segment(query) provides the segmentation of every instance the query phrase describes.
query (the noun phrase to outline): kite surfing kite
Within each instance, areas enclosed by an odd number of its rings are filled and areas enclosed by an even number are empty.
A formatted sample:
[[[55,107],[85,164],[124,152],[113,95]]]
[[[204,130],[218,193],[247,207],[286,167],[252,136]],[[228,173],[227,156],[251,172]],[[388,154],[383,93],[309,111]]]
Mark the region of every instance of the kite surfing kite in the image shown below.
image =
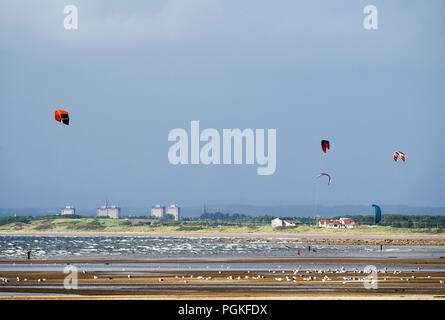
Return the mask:
[[[399,156],[400,156],[400,157],[404,162],[405,160],[405,154],[401,151],[395,151],[393,155],[394,160],[397,161]]]
[[[66,125],[69,125],[69,115],[67,111],[58,109],[58,110],[55,111],[55,120],[58,120],[56,121],[61,122]]]
[[[330,147],[330,142],[327,140],[321,140],[321,146],[324,152],[326,153],[327,148],[329,151]]]
[[[380,222],[382,213],[381,214],[381,209],[378,205],[372,204],[372,208],[373,206],[375,210],[375,224],[378,224]]]
[[[321,177],[322,176],[327,176],[329,178],[328,185],[330,185],[332,180],[329,174],[325,173],[322,173],[318,175],[317,178]]]

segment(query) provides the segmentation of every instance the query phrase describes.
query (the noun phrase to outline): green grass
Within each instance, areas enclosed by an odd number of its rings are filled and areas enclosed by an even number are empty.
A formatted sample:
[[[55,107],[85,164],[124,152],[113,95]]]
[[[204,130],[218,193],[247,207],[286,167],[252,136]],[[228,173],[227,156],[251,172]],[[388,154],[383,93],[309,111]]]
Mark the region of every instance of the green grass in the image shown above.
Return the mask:
[[[239,233],[250,234],[265,234],[288,235],[312,234],[317,235],[365,235],[377,234],[381,235],[388,234],[444,234],[444,230],[439,228],[397,228],[385,226],[379,226],[371,228],[343,229],[330,229],[307,226],[301,226],[285,228],[274,228],[269,225],[257,225],[253,224],[237,225],[220,225],[216,224],[210,225],[196,221],[190,222],[177,222],[161,223],[153,225],[139,224],[133,224],[130,219],[119,219],[81,218],[58,218],[56,219],[35,219],[27,221],[14,222],[6,223],[0,226],[0,232],[77,232],[141,232],[149,234],[171,233],[184,234],[192,233],[197,234],[235,234]]]

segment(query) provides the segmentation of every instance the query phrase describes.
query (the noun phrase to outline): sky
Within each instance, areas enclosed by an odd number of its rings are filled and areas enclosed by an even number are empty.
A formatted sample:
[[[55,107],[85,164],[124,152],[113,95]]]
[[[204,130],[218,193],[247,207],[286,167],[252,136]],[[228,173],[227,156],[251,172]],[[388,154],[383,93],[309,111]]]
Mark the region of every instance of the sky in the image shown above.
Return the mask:
[[[445,36],[444,2],[440,0],[346,1],[314,0],[298,1],[172,0],[128,1],[22,1],[2,0],[0,6],[0,207],[99,207],[107,199],[110,204],[147,207],[157,204],[199,205],[203,203],[267,205],[359,205],[375,203],[415,206],[445,206],[443,182],[445,178],[443,140],[445,133],[444,124]],[[276,129],[276,172],[272,175],[257,175],[257,165],[172,165],[168,159],[168,150],[174,143],[167,140],[171,129],[181,128],[190,133],[190,121],[199,121],[201,130],[212,127],[222,134],[223,129]],[[378,8],[378,30],[365,30],[363,8],[369,4]],[[65,5],[75,5],[78,10],[78,30],[64,29]],[[56,108],[70,111],[70,125],[66,127],[53,119]],[[395,162],[392,157],[395,150],[405,151],[407,162]],[[331,140],[331,148],[325,155],[320,148],[320,139]],[[314,178],[321,172],[327,172],[334,178],[330,186],[326,180]]]

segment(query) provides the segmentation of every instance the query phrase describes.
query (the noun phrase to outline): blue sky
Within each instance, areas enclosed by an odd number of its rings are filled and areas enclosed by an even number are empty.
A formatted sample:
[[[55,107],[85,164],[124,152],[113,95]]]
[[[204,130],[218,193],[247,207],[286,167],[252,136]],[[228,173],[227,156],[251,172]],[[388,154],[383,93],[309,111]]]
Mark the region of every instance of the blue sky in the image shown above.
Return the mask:
[[[96,207],[106,199],[121,206],[150,206],[158,203],[188,205],[198,205],[204,202],[223,204],[313,204],[318,194],[323,205],[383,203],[419,206],[445,206],[443,191],[445,151],[441,146],[444,136],[445,25],[443,1],[231,1],[204,0],[175,1],[1,1],[0,11],[0,207],[54,207],[69,204],[79,207]],[[277,129],[277,169],[273,176],[257,176],[256,165],[171,165],[166,157],[171,143],[166,139],[170,130],[176,128],[190,129],[190,120],[199,120],[202,128]],[[378,7],[379,29],[371,31],[363,29],[363,9],[368,3]],[[79,30],[65,30],[63,7],[69,4],[77,5],[79,15]],[[69,128],[54,121],[54,109],[68,110],[72,119]],[[329,186],[313,178],[321,171],[331,173],[334,182]],[[394,150],[404,150],[408,161],[401,163],[392,160]],[[329,139],[333,146],[327,154],[321,154],[320,139]]]

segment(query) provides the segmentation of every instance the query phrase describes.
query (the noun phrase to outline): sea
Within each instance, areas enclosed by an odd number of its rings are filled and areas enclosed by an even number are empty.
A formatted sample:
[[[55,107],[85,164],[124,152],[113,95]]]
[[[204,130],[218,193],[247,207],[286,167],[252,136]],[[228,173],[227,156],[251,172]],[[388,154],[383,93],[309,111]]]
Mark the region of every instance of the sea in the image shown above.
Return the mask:
[[[445,256],[445,246],[384,246],[382,251],[379,245],[311,245],[311,251],[309,252],[308,244],[295,242],[285,238],[281,239],[255,238],[237,237],[146,236],[32,236],[13,235],[9,236],[0,236],[0,260],[26,259],[27,250],[31,249],[31,258],[40,260],[51,259],[147,259],[178,258],[208,258],[279,257],[291,257],[296,255],[299,248],[301,256],[326,257],[341,257],[412,258],[436,258]]]

